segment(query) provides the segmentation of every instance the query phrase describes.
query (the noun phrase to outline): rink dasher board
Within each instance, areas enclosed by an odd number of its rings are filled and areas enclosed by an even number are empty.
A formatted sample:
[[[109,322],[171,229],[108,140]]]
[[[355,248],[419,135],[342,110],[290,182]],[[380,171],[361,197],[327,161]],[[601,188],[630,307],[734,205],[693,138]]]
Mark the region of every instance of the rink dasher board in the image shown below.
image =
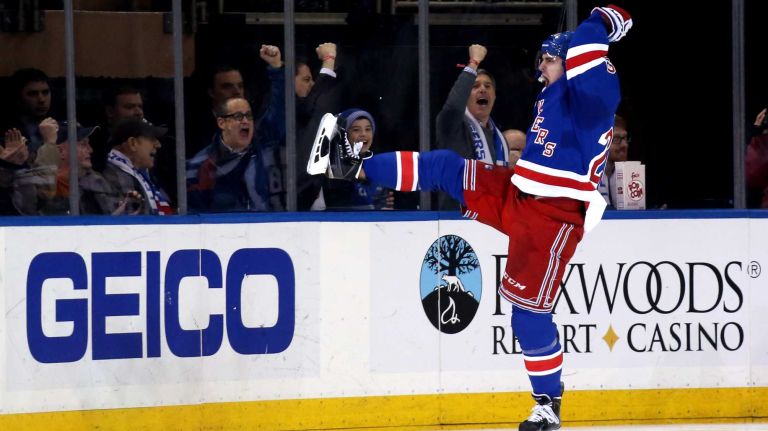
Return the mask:
[[[397,213],[391,217],[333,214],[329,219],[251,216],[188,217],[158,224],[155,219],[132,221],[132,225],[67,224],[66,220],[0,228],[4,317],[0,329],[4,345],[0,421],[48,417],[18,413],[42,413],[97,418],[109,414],[171,417],[195,423],[226,420],[223,412],[256,409],[268,412],[241,418],[244,428],[289,429],[312,423],[315,427],[400,425],[513,422],[530,407],[521,355],[509,328],[509,305],[494,294],[508,247],[506,237],[478,223],[445,217],[443,213]],[[670,417],[768,417],[760,401],[768,379],[768,354],[765,274],[768,222],[760,213],[746,212],[747,217],[606,220],[584,239],[568,268],[555,310],[565,352],[564,378],[569,392],[565,420],[648,419],[664,411]],[[452,316],[466,324],[458,333],[442,333],[429,321],[423,304],[424,286],[445,284],[438,274],[431,281],[423,263],[431,245],[442,237],[458,237],[473,249],[479,266],[463,285],[479,302],[475,314]],[[606,393],[629,397],[637,407],[634,412],[610,412],[610,406],[595,407]],[[681,396],[714,407],[700,413],[674,410]],[[478,406],[488,398],[514,406],[511,413]],[[56,317],[56,307],[74,303],[76,319]],[[314,406],[340,405],[347,413],[310,413]],[[735,406],[716,403],[732,397],[754,401]],[[63,272],[82,285],[73,290],[73,280],[53,277]],[[229,297],[230,285],[241,291],[237,298]],[[40,306],[37,313],[27,311],[30,302]],[[43,280],[42,285],[30,287],[30,279]],[[78,269],[61,269],[62,260]],[[204,340],[194,349],[188,340]],[[203,272],[207,277],[180,277]],[[446,405],[456,395],[463,401]]]

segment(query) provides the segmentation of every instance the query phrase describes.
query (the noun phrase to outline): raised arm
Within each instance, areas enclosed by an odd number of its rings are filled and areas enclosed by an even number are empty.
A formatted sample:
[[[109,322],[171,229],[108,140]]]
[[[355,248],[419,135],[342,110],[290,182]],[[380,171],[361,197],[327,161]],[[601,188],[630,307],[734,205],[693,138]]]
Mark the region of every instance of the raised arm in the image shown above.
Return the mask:
[[[318,59],[322,61],[322,67],[315,84],[306,98],[302,102],[302,108],[307,116],[311,117],[316,116],[319,124],[319,117],[326,112],[337,112],[340,110],[339,103],[339,96],[335,90],[337,83],[335,69],[336,62],[337,48],[334,43],[327,42],[319,45],[316,49]]]
[[[566,75],[570,101],[573,105],[573,109],[583,126],[588,126],[591,120],[604,118],[614,113],[620,100],[619,83],[615,68],[607,57],[609,43],[621,40],[632,26],[632,20],[627,12],[616,6],[594,8],[590,16],[574,31],[573,39],[567,52],[566,63]]]
[[[260,52],[260,56],[268,65],[267,72],[271,85],[271,92],[270,99],[267,110],[261,119],[257,131],[261,136],[267,136],[266,141],[284,141],[285,137],[285,97],[284,93],[285,81],[280,49],[278,47],[269,45],[262,45]]]
[[[473,44],[468,48],[469,61],[456,80],[436,120],[436,139],[438,148],[448,148],[460,151],[465,145],[464,138],[462,131],[465,109],[477,76],[477,70],[487,54],[487,50],[483,45]]]

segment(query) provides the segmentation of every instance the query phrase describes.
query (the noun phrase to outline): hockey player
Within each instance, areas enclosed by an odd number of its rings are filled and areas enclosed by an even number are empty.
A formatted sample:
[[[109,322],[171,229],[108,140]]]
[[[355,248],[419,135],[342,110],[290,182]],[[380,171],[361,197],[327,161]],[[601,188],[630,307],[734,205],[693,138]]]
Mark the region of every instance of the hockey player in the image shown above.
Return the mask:
[[[596,188],[603,171],[612,137],[614,115],[620,99],[616,70],[607,57],[608,43],[620,40],[632,26],[632,19],[626,11],[613,5],[593,9],[591,14],[575,31],[553,34],[542,43],[538,69],[543,88],[534,105],[534,120],[527,134],[527,144],[514,170],[464,159],[449,150],[387,153],[375,156],[346,140],[341,121],[329,114],[321,124],[308,165],[310,174],[324,173],[333,178],[355,179],[364,176],[370,181],[401,191],[444,190],[460,202],[465,216],[491,226],[510,237],[507,262],[499,289],[500,295],[512,303],[512,328],[520,344],[536,403],[530,416],[518,428],[522,431],[554,430],[560,428],[560,410],[563,387],[560,380],[563,353],[551,314],[565,268],[585,232],[593,228],[601,218],[606,205]]]

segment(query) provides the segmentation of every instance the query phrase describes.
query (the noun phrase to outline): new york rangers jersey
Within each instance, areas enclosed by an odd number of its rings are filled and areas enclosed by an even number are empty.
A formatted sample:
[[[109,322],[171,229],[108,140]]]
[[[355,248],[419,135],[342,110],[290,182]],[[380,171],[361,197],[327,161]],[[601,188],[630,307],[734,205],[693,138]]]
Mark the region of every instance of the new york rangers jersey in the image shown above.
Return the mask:
[[[591,16],[579,25],[575,31],[566,55],[565,75],[541,91],[534,105],[534,120],[527,134],[526,146],[515,168],[515,172],[511,180],[519,189],[529,194],[550,197],[568,197],[586,202],[585,232],[591,230],[601,218],[606,205],[605,201],[596,189],[602,175],[611,141],[614,116],[620,100],[619,84],[615,69],[607,57],[608,43],[607,32],[599,12],[593,12]]]

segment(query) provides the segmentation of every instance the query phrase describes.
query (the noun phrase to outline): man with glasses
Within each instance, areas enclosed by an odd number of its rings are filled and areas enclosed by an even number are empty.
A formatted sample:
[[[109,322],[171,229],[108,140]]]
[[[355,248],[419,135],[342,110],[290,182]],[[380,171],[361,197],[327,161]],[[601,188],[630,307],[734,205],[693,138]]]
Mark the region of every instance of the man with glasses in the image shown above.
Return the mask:
[[[271,209],[269,197],[269,179],[258,143],[253,143],[255,130],[253,113],[249,102],[242,98],[233,98],[222,103],[215,110],[219,131],[216,141],[204,149],[187,162],[188,203],[190,212],[243,211],[267,211]]]
[[[284,209],[284,194],[279,151],[285,140],[285,130],[284,79],[282,75],[282,62],[279,48],[269,45],[261,45],[260,57],[269,65],[270,77],[272,81],[270,102],[266,112],[259,121],[255,121],[251,103],[240,94],[224,99],[213,107],[218,130],[208,145],[187,161],[188,206],[191,213],[235,211],[274,211]]]
[[[615,162],[624,162],[628,160],[628,147],[630,142],[626,125],[626,121],[623,117],[616,115],[614,121],[614,126],[613,137],[609,151],[605,169],[598,186],[598,190],[602,195],[608,204],[608,208],[615,209],[615,203],[617,202],[616,187],[612,186],[616,184]]]

